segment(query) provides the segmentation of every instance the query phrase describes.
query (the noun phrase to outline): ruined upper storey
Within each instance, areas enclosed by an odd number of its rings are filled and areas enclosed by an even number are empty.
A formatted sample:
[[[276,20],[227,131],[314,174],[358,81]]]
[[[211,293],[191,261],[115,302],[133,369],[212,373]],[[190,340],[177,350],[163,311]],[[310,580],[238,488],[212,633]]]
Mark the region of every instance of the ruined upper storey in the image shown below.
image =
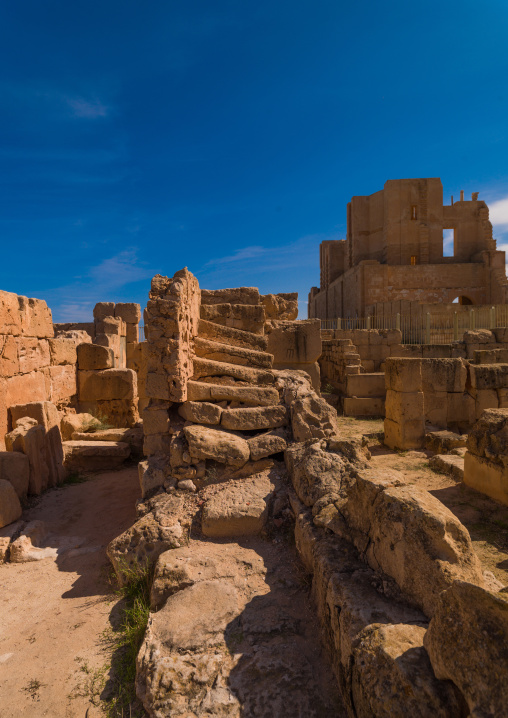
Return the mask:
[[[388,180],[383,189],[369,196],[356,196],[347,204],[347,239],[324,241],[320,247],[320,288],[311,289],[309,317],[352,316],[363,314],[367,306],[380,302],[402,300],[429,302],[451,302],[458,296],[466,296],[467,303],[502,303],[506,302],[505,253],[496,249],[487,204],[479,199],[475,192],[470,200],[465,200],[462,191],[458,201],[443,205],[443,190],[440,178]],[[392,271],[381,269],[364,277],[358,271],[365,263],[396,268]],[[315,301],[314,297],[328,290],[335,283],[335,295]],[[354,275],[354,282],[340,287],[336,280]],[[434,265],[430,282],[424,267]],[[408,274],[407,266],[418,267]],[[353,300],[343,296],[355,294]]]

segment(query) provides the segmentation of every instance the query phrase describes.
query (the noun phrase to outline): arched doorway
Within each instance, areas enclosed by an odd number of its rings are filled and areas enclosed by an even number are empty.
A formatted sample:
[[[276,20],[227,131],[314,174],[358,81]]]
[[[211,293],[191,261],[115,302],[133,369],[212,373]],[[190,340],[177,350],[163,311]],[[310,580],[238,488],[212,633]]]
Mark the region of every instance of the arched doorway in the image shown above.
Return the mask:
[[[452,303],[457,303],[457,304],[466,306],[467,305],[473,305],[474,303],[470,298],[464,295],[460,295],[454,299]]]

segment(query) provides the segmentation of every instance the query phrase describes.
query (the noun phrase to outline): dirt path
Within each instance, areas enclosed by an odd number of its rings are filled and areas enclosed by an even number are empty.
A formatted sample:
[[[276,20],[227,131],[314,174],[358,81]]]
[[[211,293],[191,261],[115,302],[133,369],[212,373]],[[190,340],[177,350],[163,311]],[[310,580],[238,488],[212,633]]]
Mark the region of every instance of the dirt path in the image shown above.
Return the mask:
[[[101,474],[82,484],[70,485],[45,493],[35,506],[24,513],[24,520],[42,520],[51,534],[46,545],[68,549],[60,552],[56,560],[48,558],[37,562],[21,564],[5,564],[0,566],[0,718],[40,718],[45,715],[54,718],[92,718],[103,714],[91,705],[87,694],[95,671],[105,665],[106,659],[101,646],[101,635],[109,626],[109,618],[117,600],[108,581],[110,565],[104,550],[110,541],[135,521],[135,501],[140,495],[136,466],[120,471]]]

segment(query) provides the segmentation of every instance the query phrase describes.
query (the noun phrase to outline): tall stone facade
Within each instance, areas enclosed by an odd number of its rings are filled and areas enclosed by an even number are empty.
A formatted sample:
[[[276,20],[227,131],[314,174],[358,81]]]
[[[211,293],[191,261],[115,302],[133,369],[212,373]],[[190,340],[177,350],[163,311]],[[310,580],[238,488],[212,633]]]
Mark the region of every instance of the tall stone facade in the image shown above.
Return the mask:
[[[443,206],[443,190],[440,178],[388,180],[382,190],[369,196],[353,197],[347,208],[347,239],[322,242],[320,248],[320,288],[313,287],[309,295],[309,318],[360,317],[372,313],[378,304],[388,302],[451,303],[458,298],[460,304],[502,304],[507,302],[508,286],[505,270],[505,252],[497,250],[490,223],[488,206],[474,193],[471,200],[464,200],[462,192],[459,201]],[[453,232],[453,256],[446,256],[443,237],[446,230]]]

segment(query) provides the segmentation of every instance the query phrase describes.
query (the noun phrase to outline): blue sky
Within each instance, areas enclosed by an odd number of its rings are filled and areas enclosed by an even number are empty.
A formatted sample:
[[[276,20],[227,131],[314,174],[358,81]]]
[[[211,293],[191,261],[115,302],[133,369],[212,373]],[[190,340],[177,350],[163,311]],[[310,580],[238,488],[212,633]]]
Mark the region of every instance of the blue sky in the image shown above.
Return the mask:
[[[56,321],[87,321],[95,301],[146,301],[151,276],[188,266],[204,287],[259,286],[262,292],[299,291],[303,317],[309,288],[319,284],[318,243],[345,235],[346,205],[351,196],[377,192],[388,178],[441,176],[446,197],[477,191],[490,205],[498,245],[508,247],[508,52],[508,5],[505,0],[428,0],[424,5],[397,0],[352,2],[310,0],[206,1],[20,0],[0,6],[1,101],[0,124],[0,227],[2,235],[0,289],[47,299]]]

